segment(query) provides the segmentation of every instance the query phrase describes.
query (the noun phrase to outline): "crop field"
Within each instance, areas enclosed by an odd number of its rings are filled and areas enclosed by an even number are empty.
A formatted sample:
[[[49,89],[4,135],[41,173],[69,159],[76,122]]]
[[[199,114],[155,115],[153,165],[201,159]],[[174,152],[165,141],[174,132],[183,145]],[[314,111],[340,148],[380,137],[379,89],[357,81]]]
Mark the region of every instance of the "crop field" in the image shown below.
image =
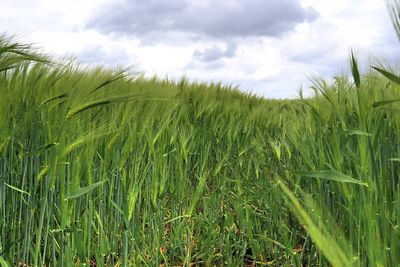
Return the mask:
[[[119,69],[83,68],[72,62],[58,62],[36,53],[29,47],[2,37],[0,47],[0,266],[397,266],[400,262],[400,103],[399,77],[381,69],[359,74],[356,57],[350,56],[350,68],[354,77],[336,77],[332,84],[317,79],[312,86],[314,96],[292,100],[270,100],[242,93],[236,88],[215,84],[205,84],[145,78]]]
[[[344,77],[329,85],[322,80],[314,82],[314,97],[294,100],[265,100],[216,84],[209,85],[144,78],[122,70],[82,69],[72,63],[56,63],[31,51],[28,47],[3,38],[0,47],[0,261],[3,266],[188,266],[221,266],[323,266],[329,264],[336,266],[396,266],[400,261],[400,198],[399,179],[400,147],[399,86],[374,71],[359,78],[356,60],[351,59],[355,82]],[[394,81],[396,77],[383,73]]]

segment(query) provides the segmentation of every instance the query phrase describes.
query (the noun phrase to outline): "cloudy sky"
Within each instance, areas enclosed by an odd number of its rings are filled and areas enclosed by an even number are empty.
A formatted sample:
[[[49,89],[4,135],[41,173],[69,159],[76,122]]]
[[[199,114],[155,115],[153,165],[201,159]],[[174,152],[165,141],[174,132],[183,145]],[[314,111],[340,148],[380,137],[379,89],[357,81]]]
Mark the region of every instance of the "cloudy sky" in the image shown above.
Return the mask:
[[[216,81],[239,86],[244,91],[268,97],[280,98],[297,96],[300,87],[308,88],[310,76],[332,77],[346,72],[349,52],[352,48],[364,64],[384,59],[393,60],[400,55],[400,46],[388,16],[384,0],[200,0],[43,0],[0,0],[0,31],[8,35],[15,35],[17,40],[33,43],[43,51],[60,57],[73,56],[82,64],[100,64],[129,66],[150,76],[155,75],[176,79],[184,76],[197,81]]]

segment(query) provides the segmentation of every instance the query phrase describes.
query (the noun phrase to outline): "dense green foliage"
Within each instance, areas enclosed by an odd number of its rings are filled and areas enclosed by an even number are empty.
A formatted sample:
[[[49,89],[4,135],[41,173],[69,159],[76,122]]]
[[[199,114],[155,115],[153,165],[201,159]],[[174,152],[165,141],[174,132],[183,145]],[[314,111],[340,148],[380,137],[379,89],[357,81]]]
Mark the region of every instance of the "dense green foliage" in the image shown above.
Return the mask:
[[[52,63],[39,55],[33,55],[28,48],[3,39],[0,43],[0,263],[5,266],[24,264],[32,266],[111,265],[222,265],[239,266],[243,265],[292,266],[312,265],[397,266],[400,262],[400,193],[399,184],[400,142],[399,87],[382,76],[372,72],[360,78],[356,62],[351,61],[355,83],[345,78],[337,78],[332,85],[318,80],[313,87],[315,94],[312,98],[292,100],[264,100],[217,84],[205,85],[136,77],[120,70],[81,69],[70,63]]]

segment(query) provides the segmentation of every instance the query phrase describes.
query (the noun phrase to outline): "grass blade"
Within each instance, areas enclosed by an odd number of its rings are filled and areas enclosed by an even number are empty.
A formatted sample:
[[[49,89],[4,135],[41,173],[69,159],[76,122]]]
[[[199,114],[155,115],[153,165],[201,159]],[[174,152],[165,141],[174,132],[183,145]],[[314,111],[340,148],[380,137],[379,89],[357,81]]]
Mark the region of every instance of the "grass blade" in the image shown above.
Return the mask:
[[[28,196],[32,195],[30,193],[16,187],[8,184],[6,183],[3,184],[10,188],[18,192],[23,194],[27,194]]]
[[[372,68],[379,72],[388,79],[396,84],[400,85],[400,77],[392,73],[380,68],[372,66]]]
[[[64,200],[68,200],[79,197],[88,193],[92,191],[98,187],[104,184],[107,180],[105,180],[103,181],[97,182],[85,187],[79,189],[69,194]]]
[[[398,102],[400,101],[400,98],[396,98],[396,99],[387,100],[383,101],[380,101],[373,103],[372,107],[375,108],[379,107],[380,106],[386,105]]]
[[[351,52],[351,57],[350,61],[353,78],[356,86],[356,88],[360,88],[361,84],[360,75],[359,71],[358,64],[354,56],[353,52]]]
[[[302,176],[314,178],[318,178],[330,180],[347,183],[352,183],[364,186],[368,186],[368,184],[359,180],[353,178],[349,176],[339,172],[332,170],[324,170],[320,171],[301,171],[295,172],[293,173]]]
[[[318,226],[307,212],[302,206],[299,201],[289,188],[280,180],[278,182],[280,187],[286,198],[289,206],[298,219],[304,226],[307,230],[318,247],[332,265],[333,266],[341,267],[342,266],[349,266],[351,261],[347,256],[345,252],[349,250],[343,250],[332,235],[325,230],[322,225]]]
[[[136,96],[127,96],[117,97],[109,99],[105,99],[93,101],[88,103],[86,103],[75,108],[70,110],[67,114],[67,119],[70,119],[76,115],[85,111],[89,109],[106,105],[116,103],[130,101]]]

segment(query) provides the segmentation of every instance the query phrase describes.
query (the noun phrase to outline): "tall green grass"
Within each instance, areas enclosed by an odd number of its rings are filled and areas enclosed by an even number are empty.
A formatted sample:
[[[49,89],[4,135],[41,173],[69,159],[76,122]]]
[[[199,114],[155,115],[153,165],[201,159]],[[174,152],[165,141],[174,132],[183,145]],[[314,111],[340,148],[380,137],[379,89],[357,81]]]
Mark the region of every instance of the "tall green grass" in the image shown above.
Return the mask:
[[[319,79],[313,85],[314,97],[294,100],[268,100],[241,93],[235,88],[214,84],[196,84],[183,80],[176,82],[135,76],[124,70],[82,69],[72,62],[55,62],[3,37],[0,44],[0,264],[6,266],[24,265],[33,266],[215,266],[327,266],[397,266],[400,262],[400,201],[399,178],[400,150],[400,89],[394,74],[381,69],[364,74],[359,73],[356,59],[352,55],[350,63],[354,79],[339,76],[331,85]]]
[[[266,101],[217,84],[191,84],[184,80],[174,82],[130,76],[119,70],[92,69],[82,70],[70,63],[50,63],[33,59],[20,61],[0,73],[0,202],[0,256],[3,263],[11,266],[20,264],[62,266],[85,264],[108,265],[183,265],[196,264],[237,265],[257,261],[262,265],[302,260],[292,255],[293,249],[298,243],[300,229],[289,232],[290,227],[280,222],[292,217],[282,205],[279,189],[271,184],[267,177],[271,163],[276,161],[275,151],[280,150],[286,120],[292,113],[301,114],[302,106],[301,101]],[[7,65],[1,59],[19,57],[18,51],[5,49],[1,54],[0,66]]]

